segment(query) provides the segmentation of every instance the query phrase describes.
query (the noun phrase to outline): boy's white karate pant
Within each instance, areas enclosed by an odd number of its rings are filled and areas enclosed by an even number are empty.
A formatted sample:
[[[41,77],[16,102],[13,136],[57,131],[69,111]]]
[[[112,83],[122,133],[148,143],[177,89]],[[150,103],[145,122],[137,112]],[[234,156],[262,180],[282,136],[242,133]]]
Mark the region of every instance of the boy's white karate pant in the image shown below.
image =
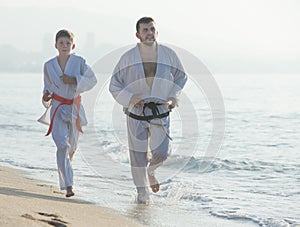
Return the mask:
[[[147,170],[151,175],[156,168],[160,166],[167,158],[170,151],[170,144],[169,139],[166,134],[166,131],[169,135],[169,117],[164,118],[163,122],[165,129],[163,127],[157,120],[156,123],[158,124],[152,124],[145,121],[139,121],[127,116],[128,143],[129,147],[131,166],[131,170],[134,183],[137,189],[138,193],[144,193],[148,191],[147,187],[148,185],[147,174]],[[149,161],[147,156],[148,146],[151,152],[152,157]]]
[[[57,149],[56,155],[59,179],[60,190],[65,190],[68,186],[73,186],[73,171],[69,157],[69,152],[77,150],[77,148],[79,133],[76,127],[76,121],[70,122],[64,121],[61,117],[59,111],[55,117],[53,126],[52,131],[52,137],[56,145]]]

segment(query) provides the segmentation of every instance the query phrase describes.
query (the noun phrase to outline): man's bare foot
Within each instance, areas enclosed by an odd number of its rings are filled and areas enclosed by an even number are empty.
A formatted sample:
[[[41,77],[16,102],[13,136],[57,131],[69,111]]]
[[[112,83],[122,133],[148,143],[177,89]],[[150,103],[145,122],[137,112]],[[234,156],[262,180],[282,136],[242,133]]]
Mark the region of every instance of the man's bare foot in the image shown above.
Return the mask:
[[[160,184],[159,183],[155,177],[156,176],[148,174],[148,177],[150,185],[151,188],[154,193],[158,192],[160,188]]]
[[[75,151],[70,151],[69,154],[69,159],[72,161]]]
[[[137,189],[137,196],[136,200],[137,204],[142,204],[149,205],[150,201],[150,195],[149,197],[148,187],[140,187],[138,188]]]
[[[149,195],[147,194],[138,194],[137,198],[136,199],[137,204],[143,204],[148,205],[150,204]]]
[[[72,190],[72,186],[68,186],[67,189],[66,197],[71,197],[75,195],[73,191]]]

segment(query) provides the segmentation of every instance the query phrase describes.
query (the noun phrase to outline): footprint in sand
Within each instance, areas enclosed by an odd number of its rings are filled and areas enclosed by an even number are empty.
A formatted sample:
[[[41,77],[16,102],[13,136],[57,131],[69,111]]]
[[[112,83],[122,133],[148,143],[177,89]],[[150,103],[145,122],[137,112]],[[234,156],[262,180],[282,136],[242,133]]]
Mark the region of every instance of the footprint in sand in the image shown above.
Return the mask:
[[[20,216],[30,220],[39,221],[47,223],[50,225],[57,227],[67,227],[68,222],[66,222],[60,219],[61,217],[55,214],[50,214],[42,212],[38,212],[37,214],[38,214],[45,217],[51,218],[51,220],[50,220],[35,218],[31,215],[26,213]]]

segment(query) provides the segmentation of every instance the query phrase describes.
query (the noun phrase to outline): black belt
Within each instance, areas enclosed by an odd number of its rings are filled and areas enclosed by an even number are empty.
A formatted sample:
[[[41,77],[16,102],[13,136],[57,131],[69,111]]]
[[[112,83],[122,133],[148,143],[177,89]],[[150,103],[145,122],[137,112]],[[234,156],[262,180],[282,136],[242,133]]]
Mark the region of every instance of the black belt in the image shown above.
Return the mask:
[[[150,103],[145,103],[143,107],[143,112],[144,116],[137,115],[132,113],[128,111],[128,108],[124,109],[125,114],[134,119],[144,121],[148,121],[148,122],[154,119],[161,119],[165,117],[169,116],[169,111],[164,113],[160,114],[157,105],[163,105],[159,103],[149,102]],[[151,109],[153,115],[151,115],[145,116],[145,109],[147,106],[150,110]]]

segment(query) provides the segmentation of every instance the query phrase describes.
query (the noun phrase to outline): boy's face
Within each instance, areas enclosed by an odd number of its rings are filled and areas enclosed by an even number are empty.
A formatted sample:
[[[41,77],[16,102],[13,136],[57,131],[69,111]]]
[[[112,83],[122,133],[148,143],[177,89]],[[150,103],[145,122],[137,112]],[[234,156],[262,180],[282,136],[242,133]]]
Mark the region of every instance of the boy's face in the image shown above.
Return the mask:
[[[55,47],[58,51],[60,55],[69,55],[72,49],[73,50],[75,48],[75,44],[69,39],[71,38],[65,37],[60,37],[55,44]]]
[[[155,42],[157,38],[158,34],[158,32],[156,26],[154,22],[149,22],[151,23],[145,24],[141,23],[139,26],[139,31],[136,33],[136,37],[142,42],[146,44],[151,44]]]

